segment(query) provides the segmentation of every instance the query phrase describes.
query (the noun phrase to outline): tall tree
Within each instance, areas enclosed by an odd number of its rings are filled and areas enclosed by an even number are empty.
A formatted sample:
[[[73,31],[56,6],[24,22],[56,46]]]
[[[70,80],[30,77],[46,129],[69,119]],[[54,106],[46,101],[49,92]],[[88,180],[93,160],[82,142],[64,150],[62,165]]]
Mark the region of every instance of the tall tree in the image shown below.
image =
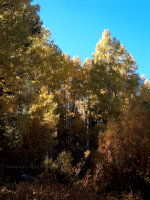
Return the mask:
[[[0,84],[0,105],[1,113],[0,117],[1,121],[1,126],[6,134],[8,133],[8,136],[12,136],[14,133],[18,133],[18,129],[16,121],[16,115],[20,120],[20,114],[23,111],[22,102],[27,103],[26,95],[29,88],[28,85],[28,81],[29,75],[32,70],[27,58],[27,50],[32,42],[33,38],[38,38],[41,31],[41,25],[40,18],[38,15],[39,7],[38,5],[32,6],[30,4],[31,0],[25,0],[17,1],[19,0],[11,1],[6,1],[2,0],[0,3],[0,29],[1,33],[0,38]]]
[[[130,98],[131,92],[133,92],[138,84],[138,76],[134,73],[137,68],[136,63],[133,58],[125,49],[116,38],[112,38],[109,30],[105,30],[103,33],[102,38],[96,46],[96,50],[93,54],[92,65],[90,76],[90,85],[92,93],[96,95],[98,102],[98,106],[99,112],[104,114],[104,118],[111,117],[112,115],[116,116],[119,114],[120,110],[121,103],[124,102],[125,98]]]

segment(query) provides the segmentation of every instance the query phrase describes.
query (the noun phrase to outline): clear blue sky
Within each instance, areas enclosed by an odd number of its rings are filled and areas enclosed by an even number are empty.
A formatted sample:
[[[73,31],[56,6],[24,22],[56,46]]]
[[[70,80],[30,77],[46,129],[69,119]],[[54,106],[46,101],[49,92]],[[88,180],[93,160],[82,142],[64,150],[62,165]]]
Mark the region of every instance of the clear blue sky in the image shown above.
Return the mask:
[[[143,74],[150,80],[150,0],[34,0],[33,3],[38,3],[41,9],[39,13],[45,27],[49,29],[56,44],[60,47],[62,51],[68,54],[72,57],[75,56],[79,56],[83,63],[86,57],[92,58],[92,54],[95,50],[95,46],[101,37],[104,29],[110,29],[112,36],[115,36],[124,45],[128,52],[132,54],[138,65],[138,71],[140,75]]]

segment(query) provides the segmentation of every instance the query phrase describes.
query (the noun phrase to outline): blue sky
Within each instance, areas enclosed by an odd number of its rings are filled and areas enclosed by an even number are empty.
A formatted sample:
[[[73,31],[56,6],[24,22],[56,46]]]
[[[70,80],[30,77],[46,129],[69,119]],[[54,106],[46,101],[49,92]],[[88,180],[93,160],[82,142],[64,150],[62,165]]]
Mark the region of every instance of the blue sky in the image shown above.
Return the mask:
[[[124,45],[128,52],[132,54],[138,65],[138,71],[140,75],[143,74],[150,80],[150,0],[34,0],[33,3],[38,3],[41,9],[39,13],[45,27],[49,29],[56,44],[60,47],[62,51],[68,54],[72,57],[75,56],[79,56],[83,63],[86,57],[92,58],[92,52],[95,52],[95,47],[97,43],[101,37],[104,29],[109,29],[113,37],[114,36]]]

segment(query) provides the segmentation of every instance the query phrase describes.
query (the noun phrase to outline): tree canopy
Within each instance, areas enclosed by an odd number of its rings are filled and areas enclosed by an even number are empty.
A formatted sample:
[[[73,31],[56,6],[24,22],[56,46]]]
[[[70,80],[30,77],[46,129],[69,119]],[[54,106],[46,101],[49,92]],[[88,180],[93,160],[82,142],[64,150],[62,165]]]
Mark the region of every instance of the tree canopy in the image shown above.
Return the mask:
[[[72,58],[63,52],[51,39],[51,32],[44,27],[39,15],[40,5],[31,5],[31,0],[1,0],[0,5],[0,164],[0,187],[0,197],[12,195],[9,199],[62,199],[62,195],[66,199],[94,199],[98,198],[109,199],[145,199],[149,196],[150,182],[150,104],[150,83],[137,73],[137,64],[133,57],[117,39],[111,36],[110,30],[104,30],[102,37],[96,46],[92,59],[87,58],[83,65],[78,56]],[[32,179],[28,189],[24,185],[18,184],[13,191],[9,192],[4,190],[11,181],[16,183],[22,181],[21,176],[17,173],[27,174]],[[35,183],[29,174],[35,176]],[[45,185],[47,180],[49,187]]]

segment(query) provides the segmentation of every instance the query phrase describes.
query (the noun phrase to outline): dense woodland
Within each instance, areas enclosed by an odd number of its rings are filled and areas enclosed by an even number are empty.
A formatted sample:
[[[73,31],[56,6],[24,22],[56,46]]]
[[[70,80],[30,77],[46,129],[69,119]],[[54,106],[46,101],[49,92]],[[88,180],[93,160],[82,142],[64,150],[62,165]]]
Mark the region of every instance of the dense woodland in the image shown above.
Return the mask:
[[[32,0],[0,0],[0,7],[0,199],[5,200],[51,200],[80,200],[135,200],[150,199],[150,83],[136,72],[137,68],[136,62],[132,56],[118,40],[111,36],[110,30],[104,30],[102,37],[97,44],[91,59],[87,58],[83,64],[79,57],[72,58],[63,52],[51,39],[51,33],[43,26],[39,16],[39,6],[30,4]]]

